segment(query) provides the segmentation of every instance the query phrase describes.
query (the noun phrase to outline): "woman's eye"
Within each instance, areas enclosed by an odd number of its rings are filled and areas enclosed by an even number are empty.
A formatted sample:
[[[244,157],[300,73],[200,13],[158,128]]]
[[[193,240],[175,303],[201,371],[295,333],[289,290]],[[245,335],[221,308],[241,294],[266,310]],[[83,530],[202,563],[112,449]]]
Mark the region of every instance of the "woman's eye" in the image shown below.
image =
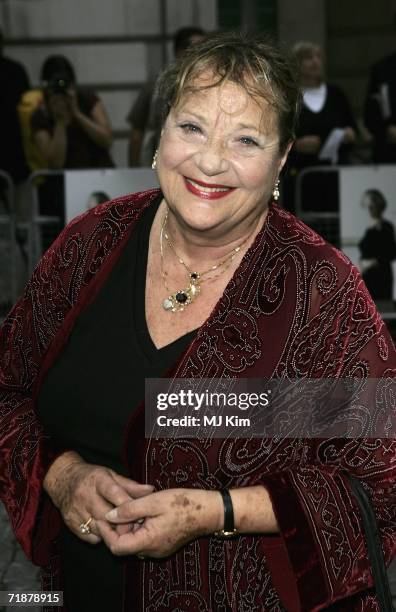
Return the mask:
[[[238,140],[244,145],[249,146],[258,146],[258,143],[253,138],[249,137],[242,137]]]
[[[184,132],[189,133],[200,133],[201,131],[199,127],[193,124],[189,123],[185,123],[179,126],[181,127],[181,128]]]

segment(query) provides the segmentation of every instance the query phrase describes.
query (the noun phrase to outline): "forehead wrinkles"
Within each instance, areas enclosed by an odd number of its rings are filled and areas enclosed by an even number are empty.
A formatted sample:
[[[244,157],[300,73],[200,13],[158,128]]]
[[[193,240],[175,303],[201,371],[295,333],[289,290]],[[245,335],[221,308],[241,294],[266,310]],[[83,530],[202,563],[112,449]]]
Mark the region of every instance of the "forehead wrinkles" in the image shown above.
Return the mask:
[[[250,104],[251,100],[244,90],[233,83],[227,82],[229,83],[223,83],[213,90],[216,96],[217,109],[223,113],[231,117],[235,117],[237,118],[247,112],[253,116],[259,114],[259,109],[257,105],[255,108]]]
[[[215,115],[215,126],[222,122],[230,123],[234,119],[235,123],[250,124],[259,131],[266,134],[277,130],[276,114],[272,106],[262,98],[255,98],[238,85],[230,81],[226,81],[214,87],[210,87],[212,80],[200,78],[194,81],[193,88],[185,92],[176,106],[174,110],[188,110],[208,118]],[[207,96],[212,97],[209,104]]]

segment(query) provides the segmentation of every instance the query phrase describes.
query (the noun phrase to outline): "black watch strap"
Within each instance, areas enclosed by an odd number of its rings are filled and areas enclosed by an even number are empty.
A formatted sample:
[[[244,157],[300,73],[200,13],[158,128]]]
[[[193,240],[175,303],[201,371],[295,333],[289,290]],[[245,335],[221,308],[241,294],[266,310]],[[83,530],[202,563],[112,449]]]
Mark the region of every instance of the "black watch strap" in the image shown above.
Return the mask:
[[[219,491],[222,497],[224,506],[224,526],[222,530],[215,532],[214,536],[221,538],[229,538],[235,536],[239,532],[235,529],[234,518],[234,514],[232,501],[231,496],[227,488]]]

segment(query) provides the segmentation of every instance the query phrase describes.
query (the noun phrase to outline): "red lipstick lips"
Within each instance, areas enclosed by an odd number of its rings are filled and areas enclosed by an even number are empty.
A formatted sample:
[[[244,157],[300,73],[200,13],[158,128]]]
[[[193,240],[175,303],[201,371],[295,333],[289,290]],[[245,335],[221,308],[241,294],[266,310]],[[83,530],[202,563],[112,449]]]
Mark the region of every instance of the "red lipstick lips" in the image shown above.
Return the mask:
[[[235,188],[224,186],[226,185],[215,184],[211,184],[205,183],[201,181],[189,179],[184,176],[184,181],[187,189],[192,193],[197,196],[203,199],[209,200],[213,200],[222,198],[228,195],[232,192]]]

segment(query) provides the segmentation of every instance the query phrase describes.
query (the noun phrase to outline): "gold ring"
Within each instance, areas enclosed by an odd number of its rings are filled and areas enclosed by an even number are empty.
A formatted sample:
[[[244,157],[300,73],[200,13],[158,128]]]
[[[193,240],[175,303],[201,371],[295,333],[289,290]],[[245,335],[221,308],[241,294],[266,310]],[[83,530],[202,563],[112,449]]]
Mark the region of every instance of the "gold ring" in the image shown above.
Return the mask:
[[[89,526],[93,519],[92,515],[91,517],[89,517],[87,521],[80,524],[79,527],[81,533],[85,535],[87,535],[91,534],[91,530]]]

